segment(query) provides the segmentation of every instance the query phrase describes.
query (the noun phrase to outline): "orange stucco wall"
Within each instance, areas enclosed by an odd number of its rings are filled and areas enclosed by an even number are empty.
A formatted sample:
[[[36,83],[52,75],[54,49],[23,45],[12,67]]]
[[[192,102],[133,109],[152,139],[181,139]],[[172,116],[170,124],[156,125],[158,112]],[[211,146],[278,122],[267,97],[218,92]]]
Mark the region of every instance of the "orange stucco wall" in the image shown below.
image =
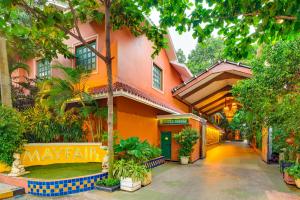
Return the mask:
[[[159,144],[160,137],[158,129],[158,122],[156,117],[159,111],[153,108],[126,98],[122,97],[118,97],[115,101],[116,101],[117,111],[117,117],[116,115],[117,121],[116,128],[119,135],[119,139],[125,139],[133,136],[138,137],[142,140],[148,140],[149,143],[158,146]]]
[[[170,61],[167,55],[165,50],[163,50],[154,58],[151,57],[152,53],[153,53],[152,44],[145,36],[135,37],[127,30],[123,30],[121,31],[117,31],[118,37],[118,80],[133,86],[162,101],[164,101],[180,110],[182,112],[188,112],[188,106],[179,101],[172,96],[171,90],[176,86],[183,82],[175,69],[170,65]],[[163,75],[163,89],[162,91],[152,88],[152,70],[153,62],[162,69]]]
[[[176,70],[170,65],[170,61],[164,49],[154,58],[150,57],[153,51],[152,44],[145,36],[135,37],[126,29],[115,31],[111,33],[111,42],[113,62],[113,82],[123,82],[146,93],[183,113],[189,112],[189,107],[172,96],[171,90],[182,82],[180,76]],[[105,53],[104,26],[91,22],[92,23],[80,24],[79,26],[83,36],[88,41],[96,40],[97,47],[103,55]],[[106,67],[104,62],[99,58],[97,58],[97,68],[90,75],[87,82],[85,84],[86,88],[107,85]],[[153,62],[163,70],[163,90],[161,91],[157,90],[152,87],[152,70]],[[60,55],[57,59],[53,60],[51,64],[54,65],[59,63],[65,66],[75,67],[75,59],[67,59]],[[35,78],[37,74],[36,65],[39,58],[27,61],[27,63],[30,67],[29,78]],[[74,53],[76,45],[77,46],[81,44],[74,38],[71,37],[64,42],[70,47],[70,51]],[[57,69],[52,69],[52,75],[62,77],[61,71]],[[25,75],[21,70],[18,72],[14,73],[14,76]]]
[[[179,160],[178,155],[179,146],[174,139],[174,135],[180,132],[185,126],[186,125],[162,125],[164,126],[160,126],[159,129],[160,132],[164,131],[168,131],[172,133],[171,152],[171,160],[173,161],[177,161]],[[194,146],[194,149],[191,155],[190,160],[192,163],[200,158],[200,138]],[[193,119],[189,119],[189,125],[187,126],[190,126],[198,131],[200,135],[200,131],[201,123],[198,121]]]
[[[94,23],[87,23],[85,24],[80,24],[80,28],[83,36],[87,41],[96,41],[96,46],[104,56],[105,54],[104,26]],[[107,79],[105,63],[101,59],[97,57],[96,69],[92,71],[85,84],[86,88],[92,87],[99,86],[107,84]],[[118,55],[117,57],[118,50],[117,39],[117,35],[112,34],[111,44],[112,54],[113,59],[112,64],[113,82],[116,82],[117,73],[117,69]],[[60,54],[57,59],[52,60],[51,65],[60,64],[69,67],[75,67],[75,59],[69,59],[65,58]],[[41,58],[37,58],[25,62],[30,66],[30,71],[27,77],[35,78],[37,74],[37,61]],[[82,43],[71,37],[64,42],[69,46],[71,52],[75,53],[75,47]],[[53,68],[51,72],[53,76],[60,77],[64,77],[60,70]],[[25,72],[20,71],[13,74],[13,76],[23,76]]]

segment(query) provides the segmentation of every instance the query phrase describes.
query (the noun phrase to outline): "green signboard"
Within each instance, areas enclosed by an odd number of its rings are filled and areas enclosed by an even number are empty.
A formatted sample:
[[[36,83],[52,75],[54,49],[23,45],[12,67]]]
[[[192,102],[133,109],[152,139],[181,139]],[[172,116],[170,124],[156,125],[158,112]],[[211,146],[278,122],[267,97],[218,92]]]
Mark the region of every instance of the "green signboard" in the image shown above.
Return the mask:
[[[180,119],[161,119],[160,121],[160,125],[185,125],[189,124],[188,121],[188,119],[184,118]]]

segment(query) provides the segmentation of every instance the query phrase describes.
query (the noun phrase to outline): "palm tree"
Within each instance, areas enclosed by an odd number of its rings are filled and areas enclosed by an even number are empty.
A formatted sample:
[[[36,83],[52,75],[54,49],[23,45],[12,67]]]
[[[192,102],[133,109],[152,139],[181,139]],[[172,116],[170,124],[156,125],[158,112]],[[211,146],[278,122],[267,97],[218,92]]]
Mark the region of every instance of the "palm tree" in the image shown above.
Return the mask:
[[[48,109],[53,111],[59,115],[63,115],[68,108],[67,108],[69,104],[74,104],[73,109],[77,114],[81,114],[86,120],[86,125],[91,133],[93,142],[100,141],[103,130],[103,121],[107,116],[107,109],[99,107],[97,102],[90,96],[86,90],[85,84],[88,77],[90,73],[82,68],[73,68],[61,66],[54,66],[54,68],[57,68],[63,71],[64,75],[64,78],[60,78],[54,77],[41,81],[38,85],[39,89],[37,101]]]

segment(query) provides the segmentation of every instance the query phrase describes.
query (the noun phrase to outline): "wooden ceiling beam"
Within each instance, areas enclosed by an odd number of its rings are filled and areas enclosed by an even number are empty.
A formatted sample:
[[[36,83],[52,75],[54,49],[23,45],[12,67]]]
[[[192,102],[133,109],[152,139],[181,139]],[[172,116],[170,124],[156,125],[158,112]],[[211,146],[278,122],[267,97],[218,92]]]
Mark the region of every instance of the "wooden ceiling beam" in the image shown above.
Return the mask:
[[[232,86],[228,85],[218,90],[203,98],[196,101],[197,102],[192,103],[193,106],[195,106],[201,102],[206,100],[218,94],[219,93],[228,91],[227,95],[229,93],[231,93]]]
[[[223,101],[217,104],[213,107],[208,109],[209,110],[203,110],[205,111],[201,110],[201,111],[205,113],[209,113],[210,111],[215,109],[216,108],[221,106],[224,107],[225,101],[223,102]]]
[[[212,83],[216,81],[220,81],[228,79],[244,79],[244,77],[239,75],[233,74],[226,72],[224,73],[223,73],[210,80],[204,84],[199,86],[182,96],[181,98],[184,99],[194,94],[198,91],[206,87]]]
[[[200,110],[202,110],[214,104],[215,103],[216,103],[221,100],[228,97],[232,97],[232,95],[228,93],[226,94],[224,94],[215,100],[211,102],[210,102],[207,104],[203,106],[198,108]]]

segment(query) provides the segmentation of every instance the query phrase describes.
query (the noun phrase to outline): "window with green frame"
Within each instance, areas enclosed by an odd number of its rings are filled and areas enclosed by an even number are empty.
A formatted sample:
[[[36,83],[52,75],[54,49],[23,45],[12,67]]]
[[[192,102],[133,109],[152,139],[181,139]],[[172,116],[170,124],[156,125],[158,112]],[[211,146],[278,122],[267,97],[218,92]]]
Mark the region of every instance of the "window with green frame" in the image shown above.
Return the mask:
[[[96,55],[91,50],[86,47],[81,45],[82,46],[77,46],[75,50],[76,60],[76,66],[78,67],[82,67],[86,70],[92,70],[96,69]],[[94,48],[96,48],[96,41],[92,41],[94,42],[90,42],[89,45]]]
[[[40,60],[38,61],[37,62],[37,77],[42,78],[49,78],[51,75],[51,66],[49,61],[45,60]]]
[[[163,87],[162,82],[162,69],[160,68],[155,64],[153,64],[152,73],[152,80],[153,84],[152,82],[154,88],[161,90],[162,90]]]

